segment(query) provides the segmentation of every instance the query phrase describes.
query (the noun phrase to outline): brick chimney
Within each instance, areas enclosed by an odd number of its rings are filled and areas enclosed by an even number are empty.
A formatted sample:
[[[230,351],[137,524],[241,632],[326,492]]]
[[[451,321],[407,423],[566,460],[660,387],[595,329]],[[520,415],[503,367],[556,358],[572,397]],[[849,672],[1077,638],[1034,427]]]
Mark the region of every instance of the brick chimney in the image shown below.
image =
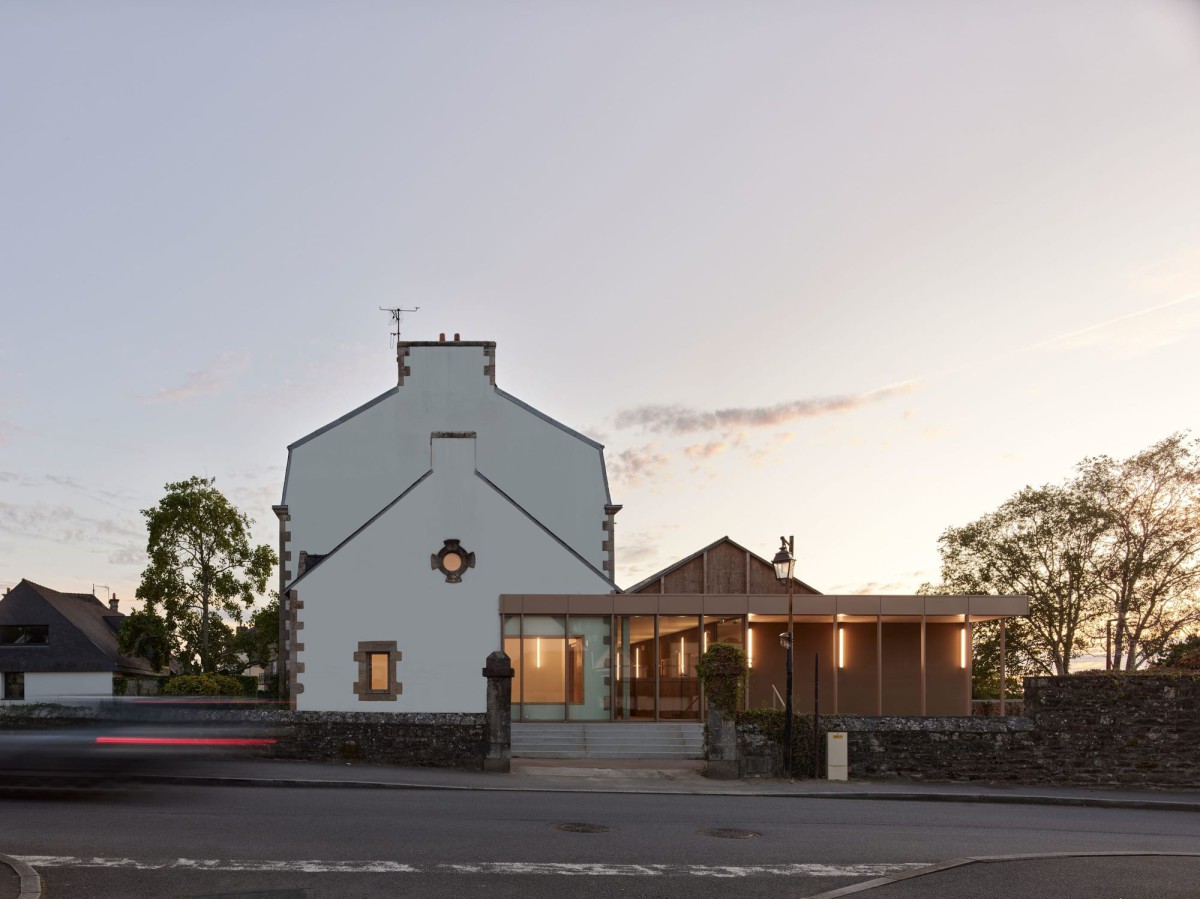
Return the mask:
[[[109,600],[108,604],[110,609],[114,613],[119,613],[119,607],[118,609],[119,602],[118,598],[114,593]]]

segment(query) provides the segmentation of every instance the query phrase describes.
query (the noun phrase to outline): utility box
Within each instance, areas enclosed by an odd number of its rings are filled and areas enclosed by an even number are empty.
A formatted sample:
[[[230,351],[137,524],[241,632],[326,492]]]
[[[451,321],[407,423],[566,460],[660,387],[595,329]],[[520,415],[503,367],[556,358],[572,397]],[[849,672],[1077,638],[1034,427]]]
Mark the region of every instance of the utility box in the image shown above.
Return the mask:
[[[826,734],[827,746],[827,779],[844,781],[848,780],[848,741],[846,732],[830,732]]]

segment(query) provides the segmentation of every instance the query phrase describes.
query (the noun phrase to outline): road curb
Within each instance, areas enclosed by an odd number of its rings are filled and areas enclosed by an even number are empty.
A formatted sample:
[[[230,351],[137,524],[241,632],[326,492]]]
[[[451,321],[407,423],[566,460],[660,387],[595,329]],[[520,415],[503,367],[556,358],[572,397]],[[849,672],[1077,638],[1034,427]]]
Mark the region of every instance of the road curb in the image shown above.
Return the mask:
[[[1183,857],[1200,858],[1200,852],[1133,851],[1108,851],[1018,854],[1013,855],[962,857],[948,860],[905,872],[886,876],[809,896],[808,899],[838,899],[913,878],[926,876],[966,865],[1018,861],[1078,858],[1133,857]]]
[[[31,866],[20,860],[0,853],[0,864],[4,864],[13,869],[20,879],[20,892],[17,899],[40,899],[42,892],[41,878]]]
[[[1012,794],[867,791],[832,792],[818,791],[801,791],[785,792],[716,790],[702,791],[647,788],[644,784],[624,789],[608,788],[552,787],[541,785],[500,785],[494,786],[306,779],[167,775],[144,775],[134,778],[137,782],[181,785],[327,789],[367,789],[500,792],[585,793],[681,795],[786,799],[806,799],[1036,805],[1166,811],[1200,812],[1200,795],[1195,802],[1166,800]]]

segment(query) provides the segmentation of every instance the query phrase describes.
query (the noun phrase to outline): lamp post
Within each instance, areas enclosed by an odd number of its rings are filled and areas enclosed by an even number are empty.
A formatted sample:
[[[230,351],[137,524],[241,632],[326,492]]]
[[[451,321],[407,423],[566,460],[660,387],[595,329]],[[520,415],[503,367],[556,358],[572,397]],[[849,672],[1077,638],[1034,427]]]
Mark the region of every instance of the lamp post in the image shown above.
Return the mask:
[[[794,537],[781,538],[781,546],[773,560],[776,578],[781,585],[786,585],[788,598],[788,630],[780,636],[781,643],[786,650],[786,683],[784,745],[784,766],[790,781],[792,777],[793,687],[793,648],[794,644],[793,575],[795,560],[793,553],[794,547]]]

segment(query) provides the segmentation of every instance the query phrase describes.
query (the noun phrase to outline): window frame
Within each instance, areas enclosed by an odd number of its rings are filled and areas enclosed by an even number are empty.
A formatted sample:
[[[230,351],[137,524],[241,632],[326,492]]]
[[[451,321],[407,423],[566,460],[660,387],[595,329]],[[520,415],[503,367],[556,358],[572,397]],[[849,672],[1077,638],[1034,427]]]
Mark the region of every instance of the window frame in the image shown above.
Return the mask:
[[[358,679],[353,686],[353,691],[360,701],[395,701],[403,691],[403,686],[399,679],[397,667],[402,658],[396,641],[360,641],[353,657],[358,664]],[[372,689],[372,658],[381,655],[387,656],[387,686],[384,690]]]

